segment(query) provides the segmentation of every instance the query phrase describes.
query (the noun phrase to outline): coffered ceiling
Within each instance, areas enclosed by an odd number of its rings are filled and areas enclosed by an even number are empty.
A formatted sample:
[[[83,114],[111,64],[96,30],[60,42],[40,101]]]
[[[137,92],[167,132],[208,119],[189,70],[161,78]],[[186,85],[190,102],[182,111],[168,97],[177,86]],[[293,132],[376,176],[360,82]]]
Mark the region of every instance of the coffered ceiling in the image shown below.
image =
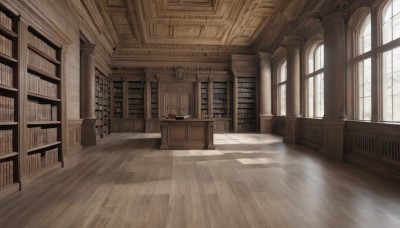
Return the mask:
[[[299,18],[311,18],[309,14],[321,1],[309,0],[65,0],[74,11],[78,11],[81,23],[85,23],[85,18],[89,17],[93,24],[89,23],[92,31],[107,41],[104,45],[113,50],[110,54],[114,65],[130,65],[171,60],[176,62],[193,61],[200,61],[212,63],[227,62],[232,54],[250,54],[260,51],[268,51],[275,44],[280,42],[281,35],[297,22]]]
[[[108,13],[121,41],[125,43],[164,44],[184,44],[229,45],[250,45],[255,39],[263,28],[265,23],[283,2],[291,2],[286,0],[171,0],[103,0],[105,9]]]

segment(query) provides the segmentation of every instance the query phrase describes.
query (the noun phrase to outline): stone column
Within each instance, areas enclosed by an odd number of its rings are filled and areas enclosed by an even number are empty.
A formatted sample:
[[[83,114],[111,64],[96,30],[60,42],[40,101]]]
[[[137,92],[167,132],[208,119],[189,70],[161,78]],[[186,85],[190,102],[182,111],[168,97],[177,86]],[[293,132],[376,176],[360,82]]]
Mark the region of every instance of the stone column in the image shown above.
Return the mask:
[[[284,142],[296,143],[297,127],[298,123],[297,119],[301,116],[300,111],[300,44],[303,39],[299,37],[293,36],[286,36],[284,39],[284,45],[286,46],[287,60],[287,73],[286,104],[287,108],[286,119],[286,126]]]
[[[269,53],[265,53],[261,52],[260,54],[259,52],[260,70],[259,100],[260,102],[260,133],[271,133],[272,131],[272,85],[271,87],[272,81],[271,60],[271,56]]]
[[[81,70],[80,74],[81,80],[81,117],[83,121],[82,126],[82,145],[87,146],[96,144],[96,127],[95,104],[95,57],[94,53],[95,49],[95,44],[85,44],[81,46]]]
[[[324,64],[325,71],[324,78],[324,90],[325,90],[323,126],[324,130],[324,144],[322,152],[334,158],[341,160],[343,159],[344,144],[345,126],[344,120],[346,119],[345,110],[345,92],[346,80],[345,76],[346,70],[345,65],[346,53],[345,30],[345,15],[342,11],[336,9],[343,9],[343,7],[337,7],[338,2],[334,4],[328,1],[326,4],[326,11],[323,16],[322,21],[324,32],[324,45],[325,49]]]

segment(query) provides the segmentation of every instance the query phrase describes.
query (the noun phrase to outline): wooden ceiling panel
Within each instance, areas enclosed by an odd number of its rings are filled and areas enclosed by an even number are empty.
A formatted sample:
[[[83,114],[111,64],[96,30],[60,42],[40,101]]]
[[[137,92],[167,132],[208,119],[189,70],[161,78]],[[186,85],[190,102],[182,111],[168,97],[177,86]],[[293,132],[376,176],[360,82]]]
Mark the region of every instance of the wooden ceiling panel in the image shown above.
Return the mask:
[[[107,0],[107,6],[110,7],[121,7],[125,6],[123,4],[123,0]]]
[[[192,38],[199,37],[202,29],[202,26],[197,26],[191,25],[189,26],[185,25],[182,25],[178,26],[174,26],[174,37],[187,37]]]
[[[302,4],[305,0],[102,0],[106,13],[110,15],[111,20],[119,37],[119,42],[118,47],[123,48],[131,44],[140,44],[145,45],[149,44],[172,45],[184,44],[187,45],[203,45],[240,46],[251,47],[267,25],[274,23],[274,16],[279,15],[291,15],[296,16],[295,12],[299,12]],[[120,49],[121,54],[124,51]]]

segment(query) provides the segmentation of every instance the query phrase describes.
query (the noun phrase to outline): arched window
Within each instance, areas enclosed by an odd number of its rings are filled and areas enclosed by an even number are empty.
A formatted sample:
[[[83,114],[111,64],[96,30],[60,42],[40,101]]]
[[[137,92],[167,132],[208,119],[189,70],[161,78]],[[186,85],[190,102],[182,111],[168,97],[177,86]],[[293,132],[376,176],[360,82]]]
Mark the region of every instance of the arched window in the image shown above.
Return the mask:
[[[400,0],[389,0],[383,9],[382,14],[382,45],[380,50],[386,50],[382,54],[382,74],[383,108],[383,121],[400,121],[400,48],[398,42],[391,42],[400,39]]]
[[[324,114],[324,72],[323,74],[324,68],[324,45],[320,44],[311,50],[308,60],[309,66],[308,65],[307,84],[307,117],[322,117]]]
[[[278,105],[279,103],[278,112],[279,110],[278,115],[286,115],[286,92],[287,72],[287,62],[285,59],[281,64],[279,68],[278,79]]]
[[[371,58],[371,15],[369,14],[364,20],[358,35],[358,40],[357,63],[358,67],[357,71],[358,83],[358,88],[357,92],[358,96],[358,119],[363,120],[371,120]]]

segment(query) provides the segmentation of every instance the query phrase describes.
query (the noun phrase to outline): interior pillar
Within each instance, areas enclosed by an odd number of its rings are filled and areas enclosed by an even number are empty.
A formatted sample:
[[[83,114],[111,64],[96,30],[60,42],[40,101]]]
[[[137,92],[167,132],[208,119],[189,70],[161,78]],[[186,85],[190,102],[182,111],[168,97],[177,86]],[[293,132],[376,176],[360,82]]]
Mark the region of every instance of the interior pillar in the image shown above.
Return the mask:
[[[287,108],[286,119],[286,123],[285,136],[284,141],[291,143],[296,143],[297,127],[298,123],[297,119],[301,116],[300,111],[300,44],[303,39],[299,37],[295,36],[286,36],[284,40],[284,44],[286,47],[287,57],[287,75],[286,104]]]
[[[271,60],[271,56],[269,53],[259,52],[260,75],[260,83],[259,87],[260,95],[259,99],[260,101],[260,133],[271,133],[272,131],[272,87],[271,85],[272,81]]]
[[[345,69],[346,50],[345,35],[345,13],[336,10],[332,10],[323,17],[322,22],[324,30],[324,43],[325,51],[324,66],[325,70],[324,79],[324,86],[325,90],[324,97],[324,115],[323,119],[324,137],[324,145],[322,152],[334,158],[341,160],[343,159],[344,144],[345,124],[344,120],[346,119],[345,110],[345,90],[346,86]]]
[[[95,104],[95,57],[94,53],[95,49],[95,44],[82,44],[81,47],[81,111],[81,118],[83,119],[82,128],[82,138],[81,142],[83,146],[95,145],[97,140],[96,139],[96,127]]]

